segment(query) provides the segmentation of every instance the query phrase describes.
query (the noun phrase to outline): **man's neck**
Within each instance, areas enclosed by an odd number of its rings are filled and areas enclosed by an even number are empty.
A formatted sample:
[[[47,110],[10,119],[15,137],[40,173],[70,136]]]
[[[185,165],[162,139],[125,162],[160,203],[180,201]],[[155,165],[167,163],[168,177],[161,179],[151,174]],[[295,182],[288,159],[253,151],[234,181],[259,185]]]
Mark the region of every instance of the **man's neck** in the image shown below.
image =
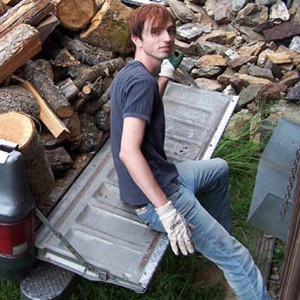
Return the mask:
[[[162,61],[161,63],[161,61],[157,59],[144,54],[145,53],[136,53],[134,59],[137,61],[141,62],[148,71],[154,76],[158,76],[158,75],[160,71]]]

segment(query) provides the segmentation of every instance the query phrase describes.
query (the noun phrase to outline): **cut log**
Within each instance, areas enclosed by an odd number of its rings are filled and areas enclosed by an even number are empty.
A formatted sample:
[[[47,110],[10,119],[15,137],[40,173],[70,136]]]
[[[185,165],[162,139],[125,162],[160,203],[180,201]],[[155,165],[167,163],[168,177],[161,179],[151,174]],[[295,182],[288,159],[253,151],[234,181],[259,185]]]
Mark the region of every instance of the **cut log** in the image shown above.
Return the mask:
[[[52,13],[50,13],[47,17],[38,24],[37,25],[36,27],[39,33],[39,34],[40,39],[43,43],[48,37],[60,23],[60,22],[56,16]]]
[[[68,141],[70,146],[70,150],[72,150],[79,147],[81,145],[83,138],[82,128],[81,121],[77,113],[74,113],[70,118],[66,119],[63,120],[64,123],[69,130],[70,131],[70,135],[68,139]]]
[[[81,121],[82,126],[83,138],[82,142],[80,146],[80,151],[83,153],[97,151],[101,146],[103,136],[103,132],[98,129],[95,124],[97,120],[92,116],[83,114],[79,116]]]
[[[0,38],[6,34],[14,28],[20,24],[25,23],[34,26],[46,17],[49,13],[53,11],[54,7],[53,3],[48,0],[38,0],[40,1],[32,0],[23,0],[7,11],[0,19]]]
[[[90,104],[88,108],[86,108],[86,112],[92,115],[98,110],[107,102],[108,102],[110,98],[110,94],[111,88],[112,78],[108,77],[107,80],[104,81],[103,87],[106,87],[108,84],[108,86],[100,98],[95,101],[90,102]]]
[[[21,112],[28,114],[35,119],[39,119],[39,107],[34,98],[32,94],[22,87],[15,85],[4,87],[0,88],[0,113],[8,112],[12,111]]]
[[[95,46],[100,47],[105,50],[109,51],[113,51],[117,53],[126,54],[131,50],[131,45],[130,41],[128,37],[128,19],[133,10],[133,9],[129,7],[122,3],[118,0],[106,0],[91,22],[91,24],[88,29],[80,34],[80,38],[85,41]]]
[[[51,191],[55,183],[54,175],[45,156],[43,146],[33,122],[29,115],[17,112],[10,112],[6,113],[0,114],[0,138],[14,142],[19,145],[19,150],[23,155],[28,177],[29,185],[37,206],[40,208],[44,205],[47,205],[47,201]]]
[[[94,82],[97,78],[102,77],[106,77],[113,74],[114,73],[122,67],[124,66],[124,60],[121,58],[115,58],[117,59],[113,59],[106,62],[100,63],[91,67],[81,68],[79,69],[78,76],[74,81],[75,86],[79,89],[83,89],[81,88],[88,82]]]
[[[60,68],[67,68],[71,66],[75,66],[80,64],[81,63],[77,60],[75,58],[67,49],[63,49],[61,50],[60,50],[58,54],[57,54],[52,62],[53,66]]]
[[[57,5],[57,15],[63,27],[70,30],[75,31],[85,28],[90,22],[94,16],[97,10],[97,8],[94,0],[61,0]]]
[[[78,96],[79,92],[79,91],[75,85],[73,83],[72,79],[68,78],[63,81],[58,83],[57,85],[62,93],[63,93],[68,100],[71,100],[77,96]]]
[[[73,107],[74,107],[74,111],[79,112],[83,112],[84,108],[84,106],[90,99],[90,95],[88,94],[86,94],[82,92],[80,92],[79,95],[74,102]]]
[[[83,63],[85,63],[91,66],[95,65],[99,63],[104,62],[113,58],[113,54],[112,51],[105,51],[98,47],[93,46],[81,40],[76,38],[72,39],[58,31],[54,31],[53,37],[58,39],[63,47],[70,51],[70,52],[74,57],[77,60]]]
[[[48,60],[44,59],[37,59],[36,58],[35,63],[39,68],[40,71],[43,72],[44,75],[49,77],[52,81],[54,78],[54,73],[51,64]]]
[[[64,95],[54,83],[51,78],[48,77],[42,67],[36,63],[32,61],[28,61],[25,65],[25,74],[26,78],[35,88],[40,94],[43,99],[47,101],[47,102],[53,110],[56,115],[60,118],[65,118],[71,116],[73,113],[73,109],[67,98]]]
[[[33,86],[27,81],[23,81],[23,85],[34,97],[39,106],[40,110],[40,114],[39,116],[42,121],[53,135],[56,138],[61,141],[62,141],[68,137],[70,133],[61,120],[57,117],[49,106]]]
[[[52,170],[54,174],[58,175],[63,172],[67,170],[72,164],[73,163],[71,158],[67,151],[62,147],[60,147],[50,150],[45,150],[45,154],[48,160]]]
[[[96,121],[96,125],[100,130],[104,132],[108,132],[110,128],[110,107],[109,103],[105,103],[101,108],[100,111],[99,109],[95,115]]]
[[[39,40],[38,31],[33,27],[29,25],[25,24],[21,24],[7,34],[2,38],[0,38],[0,82],[1,82],[10,75],[27,61],[35,55],[41,50],[41,41]]]

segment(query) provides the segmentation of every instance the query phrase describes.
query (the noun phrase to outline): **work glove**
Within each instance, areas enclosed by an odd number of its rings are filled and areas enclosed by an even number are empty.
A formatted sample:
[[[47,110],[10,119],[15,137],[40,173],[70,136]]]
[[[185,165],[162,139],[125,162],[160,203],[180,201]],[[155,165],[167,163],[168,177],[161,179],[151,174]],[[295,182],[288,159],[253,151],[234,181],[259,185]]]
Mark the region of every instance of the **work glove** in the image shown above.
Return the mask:
[[[194,253],[194,249],[193,244],[191,238],[191,233],[188,225],[185,220],[181,215],[173,206],[171,201],[169,201],[163,206],[155,209],[158,214],[161,221],[168,235],[173,252],[177,255],[179,254],[179,249],[183,255],[188,255],[188,253]]]
[[[160,77],[166,77],[173,80],[174,79],[174,75],[177,68],[180,64],[184,56],[185,55],[181,52],[180,52],[176,55],[173,51],[172,53],[168,59],[164,59],[161,66],[161,70],[159,74]]]

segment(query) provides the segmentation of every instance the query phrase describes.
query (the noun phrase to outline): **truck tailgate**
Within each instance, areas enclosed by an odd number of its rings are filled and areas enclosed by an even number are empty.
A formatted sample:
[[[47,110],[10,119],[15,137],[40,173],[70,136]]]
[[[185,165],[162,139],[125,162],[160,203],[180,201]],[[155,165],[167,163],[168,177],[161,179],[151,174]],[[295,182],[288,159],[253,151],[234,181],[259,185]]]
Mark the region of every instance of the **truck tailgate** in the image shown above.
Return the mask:
[[[80,264],[67,248],[43,225],[39,229],[36,236],[37,256],[40,260],[46,261],[62,267],[91,280],[108,282],[129,288],[139,292],[144,292],[148,285],[168,245],[167,235],[152,231],[148,227],[141,223],[133,211],[119,200],[117,176],[113,164],[108,140],[72,185],[49,216],[48,219],[51,223],[72,245],[83,257],[90,264],[94,266],[94,270],[88,270]],[[203,90],[174,83],[169,83],[164,96],[166,115],[166,149],[168,157],[175,162],[190,159],[208,159],[212,154],[224,130],[238,100],[238,97]]]

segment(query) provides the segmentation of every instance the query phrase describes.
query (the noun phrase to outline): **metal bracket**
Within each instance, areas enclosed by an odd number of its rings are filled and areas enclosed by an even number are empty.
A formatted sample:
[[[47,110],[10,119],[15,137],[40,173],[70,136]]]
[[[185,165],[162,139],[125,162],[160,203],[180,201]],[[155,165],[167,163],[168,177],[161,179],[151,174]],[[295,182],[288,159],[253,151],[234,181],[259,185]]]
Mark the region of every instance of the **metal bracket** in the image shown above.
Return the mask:
[[[38,208],[35,208],[36,214],[41,221],[66,247],[75,257],[79,264],[83,266],[85,270],[93,272],[97,274],[100,280],[107,281],[108,277],[108,273],[104,270],[100,270],[99,268],[96,268],[85,260],[81,255],[68,241],[61,233],[56,230],[43,214]]]

